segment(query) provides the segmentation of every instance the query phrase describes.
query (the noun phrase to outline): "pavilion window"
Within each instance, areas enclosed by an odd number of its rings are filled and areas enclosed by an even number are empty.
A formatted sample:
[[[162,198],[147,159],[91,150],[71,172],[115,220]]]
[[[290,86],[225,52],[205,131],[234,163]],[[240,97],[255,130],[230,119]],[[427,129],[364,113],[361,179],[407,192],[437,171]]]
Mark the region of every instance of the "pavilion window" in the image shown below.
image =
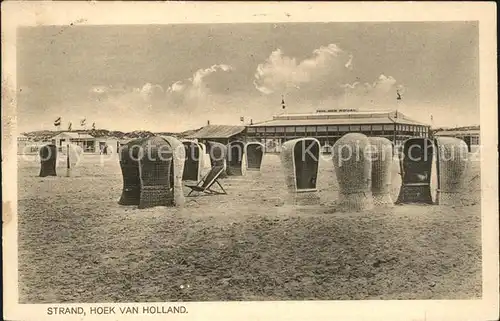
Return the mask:
[[[371,126],[372,128],[372,135],[374,135],[379,136],[383,134],[383,125],[373,125]]]
[[[327,127],[325,126],[317,126],[317,131],[320,132],[327,132]]]
[[[275,132],[275,128],[273,127],[267,127],[266,130],[266,132],[270,132],[271,133]]]
[[[265,128],[261,127],[258,127],[257,130],[257,132],[261,133],[265,132]]]
[[[303,126],[300,126],[296,127],[296,132],[305,132],[305,127]]]
[[[276,127],[275,129],[277,133],[283,133],[284,131],[284,127]]]
[[[361,131],[364,132],[371,132],[371,126],[369,125],[361,125]]]
[[[255,131],[255,128],[249,127],[248,129],[247,127],[247,132],[250,133],[255,133],[256,129]]]
[[[349,126],[338,126],[338,131],[341,132],[348,132],[349,130]]]
[[[338,127],[336,126],[327,126],[328,136],[332,137],[333,136],[339,135],[338,132]]]
[[[312,133],[316,132],[316,126],[307,126],[306,129],[307,132]]]
[[[360,130],[360,126],[358,125],[351,125],[350,127],[350,131],[353,132],[359,132]]]

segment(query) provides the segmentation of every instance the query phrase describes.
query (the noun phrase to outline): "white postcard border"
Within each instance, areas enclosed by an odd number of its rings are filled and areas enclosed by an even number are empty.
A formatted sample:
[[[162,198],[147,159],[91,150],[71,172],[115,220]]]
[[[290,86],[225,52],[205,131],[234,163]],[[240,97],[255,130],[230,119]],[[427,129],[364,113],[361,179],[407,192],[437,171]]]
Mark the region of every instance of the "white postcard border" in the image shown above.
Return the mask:
[[[11,320],[31,320],[80,319],[80,316],[49,316],[46,311],[47,307],[56,306],[47,304],[18,304],[17,265],[17,190],[16,69],[16,26],[62,25],[62,31],[70,24],[108,24],[225,23],[233,23],[349,21],[479,21],[480,37],[480,89],[482,158],[481,163],[483,271],[483,299],[467,301],[291,301],[266,302],[225,302],[181,303],[188,308],[189,314],[147,316],[154,319],[166,317],[195,320],[233,320],[238,317],[247,319],[328,320],[338,319],[347,320],[399,320],[403,319],[416,320],[463,320],[467,319],[480,320],[494,319],[498,317],[498,259],[498,179],[497,128],[496,7],[495,3],[450,2],[324,3],[305,2],[297,3],[241,3],[235,2],[205,3],[101,2],[46,2],[2,2],[2,163],[4,295],[4,318]],[[86,309],[92,306],[146,306],[163,304],[145,303],[103,304],[68,304],[63,306],[80,306]],[[127,319],[133,316],[119,315],[97,316],[86,315],[86,319],[114,318]]]

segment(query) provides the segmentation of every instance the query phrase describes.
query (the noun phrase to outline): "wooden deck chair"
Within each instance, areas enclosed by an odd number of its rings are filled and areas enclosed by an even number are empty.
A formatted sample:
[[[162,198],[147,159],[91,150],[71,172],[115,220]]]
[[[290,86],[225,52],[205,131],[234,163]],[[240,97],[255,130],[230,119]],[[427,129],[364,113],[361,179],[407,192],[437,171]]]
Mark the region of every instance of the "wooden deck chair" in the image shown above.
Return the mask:
[[[217,165],[212,167],[210,171],[195,185],[184,185],[187,187],[191,189],[191,190],[187,196],[189,197],[193,191],[200,192],[210,195],[227,194],[223,187],[219,182],[218,179],[224,170],[223,165]],[[215,183],[219,186],[222,192],[214,190],[210,187]]]

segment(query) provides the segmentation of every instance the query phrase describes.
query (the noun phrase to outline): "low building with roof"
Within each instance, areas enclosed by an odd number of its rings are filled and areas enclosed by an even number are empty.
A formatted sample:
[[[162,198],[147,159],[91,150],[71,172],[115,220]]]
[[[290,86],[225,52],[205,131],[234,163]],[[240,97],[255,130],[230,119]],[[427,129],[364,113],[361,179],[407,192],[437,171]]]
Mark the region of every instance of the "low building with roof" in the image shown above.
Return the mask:
[[[411,137],[429,137],[430,125],[416,121],[397,111],[381,111],[350,109],[332,109],[330,110],[318,110],[313,113],[285,114],[274,116],[272,120],[251,124],[246,129],[246,138],[250,141],[259,141],[265,144],[267,152],[279,152],[280,146],[285,142],[292,139],[303,137],[313,137],[319,140],[322,146],[331,146],[341,137],[350,132],[362,133],[368,136],[384,137],[393,142],[396,146],[400,146],[405,140]]]
[[[96,144],[96,138],[91,135],[87,133],[75,132],[62,132],[51,138],[52,143],[56,145],[59,151],[62,151],[64,146],[67,144],[74,144],[80,146],[84,152],[89,153],[94,153],[97,151]]]
[[[17,136],[17,154],[25,154],[32,153],[33,148],[30,146],[34,144],[33,143],[28,136],[27,136],[23,134]]]
[[[461,139],[467,144],[469,152],[475,152],[479,151],[480,145],[480,126],[475,126],[470,128],[458,128],[450,129],[444,130],[446,129],[437,130],[434,134],[435,137],[453,137]]]
[[[187,139],[191,139],[196,140],[202,143],[206,143],[208,141],[213,141],[218,142],[223,144],[227,144],[231,141],[240,140],[245,140],[245,132],[246,126],[218,125],[206,125],[197,131],[191,134],[186,136]]]

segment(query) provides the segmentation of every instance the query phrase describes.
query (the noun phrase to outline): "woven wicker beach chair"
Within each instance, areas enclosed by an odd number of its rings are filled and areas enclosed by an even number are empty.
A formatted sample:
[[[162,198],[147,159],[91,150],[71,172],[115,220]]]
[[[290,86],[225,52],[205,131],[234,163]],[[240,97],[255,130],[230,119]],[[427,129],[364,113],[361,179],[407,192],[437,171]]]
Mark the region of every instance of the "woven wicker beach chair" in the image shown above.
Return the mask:
[[[436,163],[438,190],[437,188],[436,203],[439,205],[458,205],[462,204],[462,200],[466,185],[466,179],[469,163],[468,159],[469,147],[464,140],[452,137],[439,137],[434,140],[437,151]]]
[[[403,143],[403,157],[400,161],[402,180],[402,184],[396,204],[413,203],[433,204],[431,189],[431,175],[434,153],[434,145],[431,139],[425,138],[410,138]]]
[[[121,196],[118,204],[123,205],[138,205],[140,201],[140,195],[141,187],[139,169],[139,161],[138,163],[139,156],[142,146],[147,140],[147,138],[138,138],[130,141],[120,147],[120,164],[123,180],[123,187]]]
[[[386,138],[382,137],[367,137],[372,148],[371,153],[371,163],[372,167],[371,174],[371,188],[374,206],[381,206],[390,207],[394,205],[390,192],[391,192],[391,169],[393,160],[394,146],[392,142]]]
[[[261,167],[264,151],[264,144],[263,144],[259,142],[250,142],[245,145],[245,151],[244,153],[246,157],[246,162],[247,170],[255,171],[259,171]]]
[[[210,171],[195,185],[184,185],[187,187],[191,189],[191,190],[187,196],[189,197],[193,192],[204,193],[208,195],[213,195],[228,194],[218,180],[221,174],[223,173],[224,169],[223,165],[217,165],[212,167]],[[211,188],[214,184],[218,185],[222,191],[217,191]]]
[[[317,186],[317,182],[319,166],[320,144],[318,140],[314,138],[299,138],[288,141],[283,144],[280,156],[281,163],[285,179],[285,184],[287,191],[284,201],[285,206],[292,205],[318,205],[320,201]]]
[[[282,165],[284,172],[286,185],[289,192],[293,193],[302,192],[317,191],[317,181],[319,165],[320,142],[313,138],[299,138],[284,142],[280,156]]]
[[[57,176],[56,172],[57,150],[57,146],[53,144],[49,144],[41,147],[39,153],[41,165],[39,176],[41,177],[52,176]]]
[[[245,145],[242,141],[235,141],[231,142],[227,145],[227,174],[230,176],[243,176],[243,161]]]
[[[183,181],[196,181],[200,180],[201,176],[201,172],[203,168],[204,156],[204,151],[202,146],[198,142],[184,140],[182,142],[185,148],[185,154],[186,158],[185,160],[182,178]]]
[[[226,167],[227,146],[221,143],[212,141],[208,141],[207,144],[207,151],[209,155],[211,167],[221,165],[223,166],[223,170],[219,178],[227,178]]]
[[[173,161],[173,150],[171,145],[162,137],[156,136],[148,139],[147,144],[143,144],[144,152],[139,159],[139,169],[141,185],[140,200],[138,207],[140,209],[158,206],[170,206],[174,205],[174,201],[173,188],[174,184]]]
[[[174,170],[173,165],[174,159],[173,155],[174,151],[170,143],[163,138],[155,135],[154,137],[135,139],[122,146],[120,152],[120,163],[123,179],[123,189],[121,197],[118,203],[121,205],[137,205],[140,209],[158,206],[170,206],[174,205]]]
[[[372,164],[371,157],[367,157],[366,151],[370,145],[369,139],[366,135],[359,133],[347,133],[335,142],[333,149],[332,159],[339,188],[337,207],[340,211],[351,212],[355,212],[369,210],[373,208],[372,184]]]

